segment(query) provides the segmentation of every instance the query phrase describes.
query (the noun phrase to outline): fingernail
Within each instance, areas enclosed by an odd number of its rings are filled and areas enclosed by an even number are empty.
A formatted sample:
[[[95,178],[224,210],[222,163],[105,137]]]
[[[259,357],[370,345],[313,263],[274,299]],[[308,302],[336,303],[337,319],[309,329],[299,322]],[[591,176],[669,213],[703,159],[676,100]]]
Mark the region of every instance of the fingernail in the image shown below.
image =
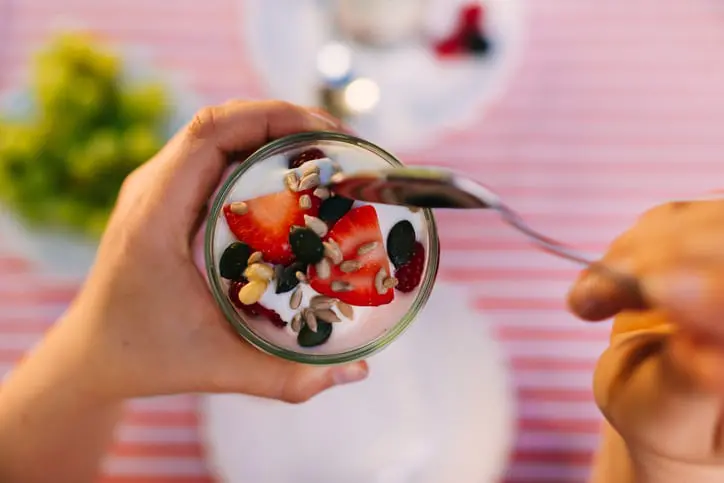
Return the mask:
[[[336,129],[340,127],[340,121],[328,114],[317,111],[308,111],[309,115],[321,121],[325,124],[330,128]]]
[[[366,366],[359,364],[354,364],[350,365],[333,368],[332,377],[335,385],[342,385],[357,382],[365,379],[368,374],[368,370]]]
[[[621,299],[620,292],[617,285],[608,278],[602,276],[596,273],[588,273],[582,277],[572,289],[569,295],[569,304],[574,313],[587,320],[596,321],[603,320],[611,317],[621,310]]]

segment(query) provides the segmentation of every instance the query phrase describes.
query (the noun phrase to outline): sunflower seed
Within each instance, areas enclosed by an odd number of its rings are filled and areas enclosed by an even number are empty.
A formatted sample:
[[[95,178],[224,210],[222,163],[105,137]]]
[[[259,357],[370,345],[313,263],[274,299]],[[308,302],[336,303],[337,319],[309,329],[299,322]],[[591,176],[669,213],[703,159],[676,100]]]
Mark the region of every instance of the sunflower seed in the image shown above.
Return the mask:
[[[327,309],[323,309],[321,310],[315,310],[314,313],[317,319],[329,323],[337,323],[342,321],[333,310]]]
[[[397,286],[399,282],[395,277],[388,277],[383,280],[382,286],[387,289],[393,288]]]
[[[307,164],[303,170],[303,177],[305,177],[314,174],[319,175],[321,171],[318,165],[314,164]]]
[[[317,319],[313,311],[309,309],[305,309],[303,312],[304,319],[307,326],[311,331],[316,333],[318,328]]]
[[[248,213],[248,207],[246,203],[242,202],[233,202],[230,206],[230,211],[235,214],[240,215],[244,215]]]
[[[358,256],[362,256],[371,252],[375,250],[378,246],[378,242],[374,241],[372,242],[366,243],[362,245],[358,248],[357,253]]]
[[[302,283],[307,283],[307,281],[308,281],[306,276],[303,272],[299,271],[298,270],[295,274],[296,278]]]
[[[324,256],[330,259],[334,265],[340,264],[343,260],[343,255],[339,246],[333,239],[329,239],[329,240],[323,243],[324,249]]]
[[[328,259],[324,258],[320,262],[315,265],[317,275],[320,279],[325,280],[329,278],[331,274],[331,267]]]
[[[299,308],[301,304],[302,300],[303,293],[300,287],[298,286],[291,295],[289,305],[292,310],[295,310]]]
[[[329,309],[333,307],[339,300],[325,296],[319,295],[313,297],[310,301],[310,308],[315,311],[320,310]]]
[[[336,280],[331,283],[331,290],[334,292],[347,292],[352,290],[352,288],[351,284],[345,281]]]
[[[311,173],[304,176],[299,182],[298,186],[297,191],[304,191],[310,189],[316,188],[320,185],[321,181],[320,176],[315,173]]]
[[[383,282],[387,276],[387,271],[382,267],[375,276],[374,283],[375,288],[378,294],[382,295],[386,293],[388,289],[384,287]]]
[[[260,263],[255,263],[248,266],[244,273],[244,275],[248,280],[253,281],[257,281],[268,282],[274,278],[274,269],[269,265],[258,262]]]
[[[291,322],[290,327],[294,333],[299,333],[302,327],[304,322],[303,321],[302,314],[298,312],[293,317]]]
[[[299,199],[299,207],[303,210],[307,210],[311,208],[312,206],[312,201],[310,196],[305,194],[306,195],[302,195]]]
[[[252,254],[249,258],[247,263],[250,265],[264,261],[263,260],[263,254],[259,251],[252,253]]]
[[[242,304],[247,305],[251,305],[257,303],[265,292],[267,288],[268,283],[260,281],[252,281],[243,287],[242,287],[239,293],[239,299]]]
[[[340,265],[340,270],[345,273],[351,273],[357,271],[361,268],[362,264],[358,261],[354,260],[349,260],[342,262]]]
[[[314,190],[313,195],[322,200],[328,199],[330,197],[330,193],[328,189],[323,187],[319,187]]]
[[[350,305],[340,301],[337,301],[337,305],[336,303],[337,308],[341,314],[345,317],[349,319],[352,319],[354,315],[354,311],[352,307]]]
[[[318,218],[304,214],[304,218],[306,226],[315,232],[320,238],[326,236],[328,229],[327,224]]]
[[[299,186],[300,183],[297,175],[294,171],[290,171],[292,172],[287,173],[284,179],[285,186],[291,191],[294,192],[300,191]]]

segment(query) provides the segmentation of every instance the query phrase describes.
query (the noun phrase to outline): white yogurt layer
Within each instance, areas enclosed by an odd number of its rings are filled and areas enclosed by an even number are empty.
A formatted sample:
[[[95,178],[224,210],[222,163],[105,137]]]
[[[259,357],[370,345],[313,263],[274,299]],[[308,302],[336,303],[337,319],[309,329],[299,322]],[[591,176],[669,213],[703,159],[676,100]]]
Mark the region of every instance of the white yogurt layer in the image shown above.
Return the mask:
[[[281,329],[262,319],[249,321],[250,328],[266,340],[279,346],[299,352],[326,354],[347,351],[365,344],[382,335],[395,325],[409,309],[417,293],[406,294],[395,291],[394,300],[389,304],[377,307],[364,307],[354,306],[354,320],[347,319],[338,313],[343,322],[335,323],[332,335],[326,343],[314,348],[302,348],[297,344],[296,335],[289,326]],[[277,155],[252,166],[241,176],[227,198],[226,203],[246,200],[284,190],[284,176],[288,171],[288,161],[286,155]],[[320,148],[338,164],[344,172],[351,173],[358,171],[390,167],[384,161],[369,153],[353,148],[325,144]],[[423,245],[427,254],[428,250],[424,219],[422,213],[413,213],[405,207],[373,204],[377,213],[384,242],[393,225],[405,219],[412,223],[418,239]],[[294,314],[300,310],[290,310],[289,303],[292,292],[275,294],[276,283],[272,281],[259,303],[279,314],[283,320],[290,322]],[[214,244],[214,258],[217,266],[226,247],[237,240],[229,229],[222,214],[216,220]],[[303,291],[302,308],[308,306],[310,299],[318,293],[307,284],[300,284]],[[321,169],[323,179],[329,179],[332,173],[332,162],[328,159],[317,161]],[[224,286],[228,288],[228,281],[223,281]],[[390,261],[390,269],[395,270]],[[306,163],[300,170],[308,167]],[[364,203],[354,203],[358,206]]]

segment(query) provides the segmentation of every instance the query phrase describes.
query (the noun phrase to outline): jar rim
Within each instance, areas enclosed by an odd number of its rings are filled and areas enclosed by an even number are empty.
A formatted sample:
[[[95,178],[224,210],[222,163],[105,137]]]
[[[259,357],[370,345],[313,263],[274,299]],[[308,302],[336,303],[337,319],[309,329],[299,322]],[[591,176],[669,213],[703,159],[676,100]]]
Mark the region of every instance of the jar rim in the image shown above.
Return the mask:
[[[204,255],[207,278],[213,297],[227,320],[241,337],[258,349],[271,355],[295,362],[312,365],[328,365],[348,363],[366,358],[386,347],[409,327],[428,301],[433,288],[439,265],[439,254],[440,248],[436,222],[432,211],[428,209],[421,210],[425,223],[428,246],[428,253],[423,280],[409,309],[388,331],[374,339],[358,347],[341,352],[329,354],[319,354],[299,352],[274,344],[256,333],[248,326],[244,316],[231,303],[223,287],[214,256],[214,241],[216,233],[216,224],[220,218],[225,201],[238,180],[250,167],[265,160],[281,151],[311,142],[334,142],[358,147],[368,151],[380,158],[392,166],[400,167],[404,166],[395,156],[369,141],[348,134],[326,131],[316,131],[289,135],[270,142],[253,153],[230,174],[218,191],[209,211],[204,239]]]

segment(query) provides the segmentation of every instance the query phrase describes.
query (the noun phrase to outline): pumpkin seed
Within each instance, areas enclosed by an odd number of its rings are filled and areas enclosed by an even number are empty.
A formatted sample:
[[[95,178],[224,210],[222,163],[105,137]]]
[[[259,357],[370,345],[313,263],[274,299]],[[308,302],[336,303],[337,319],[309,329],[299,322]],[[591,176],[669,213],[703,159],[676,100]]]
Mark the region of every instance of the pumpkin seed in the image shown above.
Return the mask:
[[[316,333],[306,326],[301,329],[297,337],[297,341],[300,346],[309,348],[324,344],[331,336],[333,329],[333,325],[319,320]]]

